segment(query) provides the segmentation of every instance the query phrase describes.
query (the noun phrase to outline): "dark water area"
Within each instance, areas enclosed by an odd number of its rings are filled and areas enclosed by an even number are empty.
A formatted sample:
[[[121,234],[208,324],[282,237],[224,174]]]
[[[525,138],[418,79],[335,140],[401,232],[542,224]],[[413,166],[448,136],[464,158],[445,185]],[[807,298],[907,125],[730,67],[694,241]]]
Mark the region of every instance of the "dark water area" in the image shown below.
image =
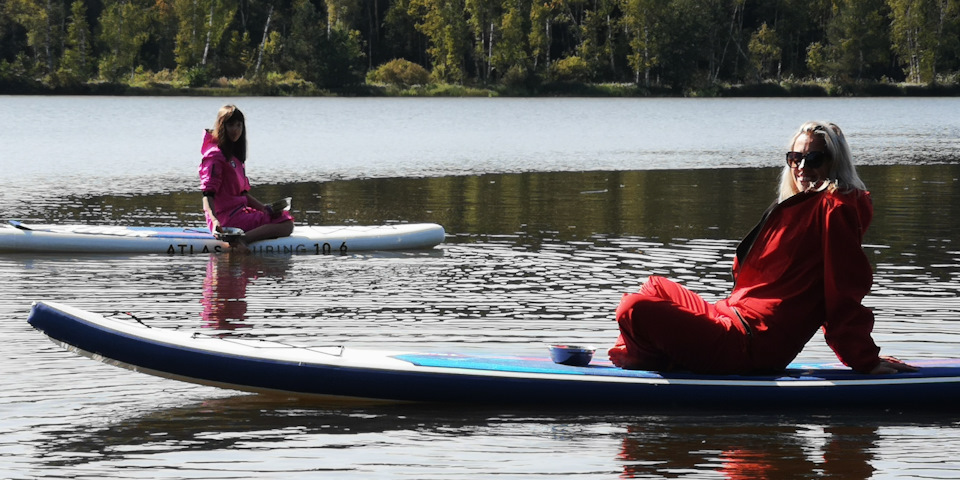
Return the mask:
[[[530,173],[424,178],[390,178],[264,185],[255,188],[254,193],[264,199],[292,196],[297,223],[306,225],[373,224],[396,222],[434,222],[443,225],[451,236],[446,243],[468,242],[489,236],[510,238],[518,246],[535,247],[544,241],[580,241],[609,237],[636,236],[668,243],[674,239],[739,239],[750,229],[774,199],[780,168],[716,169]],[[867,243],[883,243],[886,255],[920,255],[916,262],[925,262],[927,252],[954,248],[949,240],[958,232],[954,219],[960,211],[960,163],[933,165],[864,166],[857,169],[873,194],[875,217],[867,235]],[[53,204],[37,203],[22,211],[24,221],[59,223],[125,224],[155,226],[204,225],[197,191],[184,191],[150,195],[70,197]]]

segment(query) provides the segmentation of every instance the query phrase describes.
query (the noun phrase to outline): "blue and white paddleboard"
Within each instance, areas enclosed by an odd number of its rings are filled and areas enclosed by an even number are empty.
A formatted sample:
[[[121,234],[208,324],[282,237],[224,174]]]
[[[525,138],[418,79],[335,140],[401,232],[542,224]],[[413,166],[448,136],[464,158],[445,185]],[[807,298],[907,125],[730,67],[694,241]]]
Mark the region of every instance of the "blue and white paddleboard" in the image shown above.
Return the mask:
[[[917,372],[870,376],[856,373],[841,365],[830,363],[792,364],[785,372],[767,375],[703,375],[623,370],[599,359],[584,367],[560,365],[545,357],[408,352],[350,349],[338,346],[309,348],[262,340],[220,338],[202,334],[151,328],[131,321],[107,317],[64,305],[40,302],[34,304],[28,322],[55,342],[76,353],[117,366],[177,380],[251,392],[343,400],[373,400],[395,402],[450,402],[476,404],[609,405],[750,409],[866,407],[883,408],[916,407],[957,409],[960,402],[960,359],[910,361],[921,369]]]
[[[28,224],[13,221],[0,226],[0,252],[106,253],[150,253],[185,254],[217,253],[228,250],[228,244],[217,239],[205,228],[103,226]],[[295,226],[292,236],[255,242],[248,245],[252,253],[336,254],[359,251],[382,250],[399,250],[431,248],[443,242],[446,233],[442,226],[430,223],[365,226]]]

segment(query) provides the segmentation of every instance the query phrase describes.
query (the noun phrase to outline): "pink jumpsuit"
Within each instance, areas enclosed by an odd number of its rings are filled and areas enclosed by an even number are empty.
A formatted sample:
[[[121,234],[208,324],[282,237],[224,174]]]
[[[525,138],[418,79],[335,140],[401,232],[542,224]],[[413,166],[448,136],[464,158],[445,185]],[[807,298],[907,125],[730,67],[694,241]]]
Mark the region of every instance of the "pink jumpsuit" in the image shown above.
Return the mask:
[[[245,165],[234,157],[226,159],[210,132],[205,130],[201,151],[203,156],[199,168],[201,189],[205,195],[214,195],[215,216],[222,227],[234,227],[249,231],[266,224],[293,221],[293,216],[287,211],[283,211],[277,218],[272,218],[267,212],[248,206],[246,193],[250,190],[250,184],[245,174]],[[213,220],[207,216],[208,228],[213,232]]]

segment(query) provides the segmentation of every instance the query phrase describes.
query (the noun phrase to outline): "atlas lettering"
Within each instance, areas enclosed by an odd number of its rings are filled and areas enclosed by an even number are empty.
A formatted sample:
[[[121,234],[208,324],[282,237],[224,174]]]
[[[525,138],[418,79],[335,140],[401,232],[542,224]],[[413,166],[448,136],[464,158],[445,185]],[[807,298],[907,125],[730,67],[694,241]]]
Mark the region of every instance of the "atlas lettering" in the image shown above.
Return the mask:
[[[220,253],[224,250],[221,246],[217,245],[211,249],[208,245],[204,244],[202,249],[196,250],[194,245],[190,244],[171,244],[166,251],[167,254],[188,254],[201,253],[199,254],[208,253]]]

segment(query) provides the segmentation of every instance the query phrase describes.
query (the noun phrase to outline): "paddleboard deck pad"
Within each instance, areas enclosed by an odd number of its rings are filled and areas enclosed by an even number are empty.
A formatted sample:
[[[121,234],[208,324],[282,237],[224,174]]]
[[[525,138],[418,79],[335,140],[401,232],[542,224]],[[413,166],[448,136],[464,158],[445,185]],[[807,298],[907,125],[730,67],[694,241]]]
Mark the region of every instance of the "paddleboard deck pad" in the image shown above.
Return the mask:
[[[343,400],[372,400],[394,402],[432,402],[477,404],[606,405],[755,410],[794,408],[884,408],[913,406],[956,409],[960,398],[960,359],[910,361],[921,368],[918,372],[886,375],[862,375],[836,363],[795,363],[782,373],[763,375],[701,375],[679,372],[664,373],[621,369],[599,358],[584,368],[553,363],[548,357],[458,353],[426,353],[353,349],[340,346],[306,347],[265,340],[223,337],[148,327],[128,319],[108,317],[60,304],[39,301],[33,305],[28,322],[55,342],[76,353],[130,370],[193,383],[259,393]]]
[[[216,238],[205,228],[147,227],[30,224],[12,221],[0,226],[0,252],[104,253],[143,253],[190,254],[218,253],[229,250],[228,244]],[[442,226],[430,223],[364,226],[357,225],[335,226],[296,226],[291,236],[254,242],[249,245],[249,250],[256,254],[342,254],[350,252],[377,250],[410,250],[431,248],[443,242],[446,233]]]

